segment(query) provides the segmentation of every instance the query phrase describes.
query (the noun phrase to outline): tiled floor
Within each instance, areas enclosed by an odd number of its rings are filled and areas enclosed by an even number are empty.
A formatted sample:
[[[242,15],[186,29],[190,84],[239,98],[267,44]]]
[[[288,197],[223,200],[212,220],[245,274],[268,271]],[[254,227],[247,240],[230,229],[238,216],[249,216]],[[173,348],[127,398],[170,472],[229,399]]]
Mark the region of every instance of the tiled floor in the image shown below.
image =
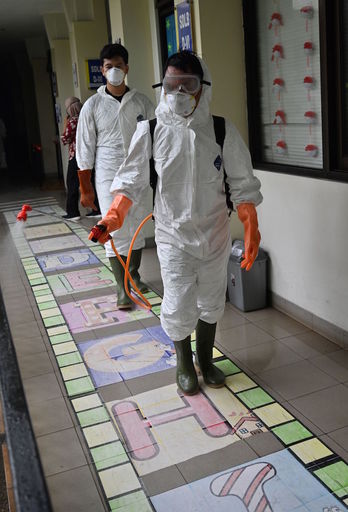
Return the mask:
[[[1,285],[38,447],[54,510],[58,512],[138,511],[188,511],[279,512],[338,512],[348,508],[348,352],[287,316],[271,308],[248,313],[241,312],[228,303],[216,335],[215,363],[226,373],[226,386],[215,391],[201,383],[201,392],[193,397],[182,396],[175,384],[175,356],[172,343],[161,329],[159,319],[162,288],[157,258],[154,249],[144,250],[142,275],[152,290],[147,296],[153,306],[150,313],[136,307],[129,313],[116,310],[114,281],[102,248],[88,241],[86,231],[81,223],[62,223],[59,217],[62,211],[53,198],[40,198],[25,227],[14,222],[19,203],[0,203],[0,269]]]

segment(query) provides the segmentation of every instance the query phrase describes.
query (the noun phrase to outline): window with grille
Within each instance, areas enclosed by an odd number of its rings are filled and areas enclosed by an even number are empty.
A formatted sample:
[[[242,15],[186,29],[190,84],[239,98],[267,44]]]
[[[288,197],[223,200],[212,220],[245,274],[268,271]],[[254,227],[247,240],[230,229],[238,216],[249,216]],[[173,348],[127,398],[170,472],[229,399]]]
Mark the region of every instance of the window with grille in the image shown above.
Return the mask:
[[[348,0],[243,0],[249,131],[249,143],[254,165],[260,169],[312,177],[348,181]]]
[[[314,1],[288,0],[262,0],[262,2],[246,2],[249,6],[245,10],[245,20],[248,26],[246,32],[249,62],[248,63],[249,85],[252,79],[252,101],[248,103],[251,110],[253,130],[252,138],[254,157],[258,162],[267,162],[284,166],[299,167],[319,170],[323,169],[323,153],[322,132],[320,46],[319,15],[318,3]],[[248,22],[248,16],[253,17]]]

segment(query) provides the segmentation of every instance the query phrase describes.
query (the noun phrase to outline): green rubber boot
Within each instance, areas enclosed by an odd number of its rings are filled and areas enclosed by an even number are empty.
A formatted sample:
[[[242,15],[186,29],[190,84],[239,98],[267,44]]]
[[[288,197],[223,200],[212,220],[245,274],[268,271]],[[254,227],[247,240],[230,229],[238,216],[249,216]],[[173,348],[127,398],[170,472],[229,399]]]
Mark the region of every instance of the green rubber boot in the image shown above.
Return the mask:
[[[132,301],[128,296],[125,291],[124,284],[124,270],[122,266],[118,260],[116,256],[114,257],[110,257],[109,259],[112,269],[114,275],[116,280],[117,300],[117,305],[119,309],[130,309],[132,306]],[[126,257],[122,256],[121,257],[124,262],[126,261]]]
[[[225,382],[225,376],[223,372],[215,366],[212,362],[216,328],[216,323],[212,324],[207,323],[199,319],[196,329],[196,351],[195,364],[201,374],[206,385],[213,388],[218,388],[223,386]]]
[[[176,380],[179,389],[187,395],[192,395],[196,394],[199,390],[198,380],[196,372],[194,366],[192,358],[191,341],[191,337],[189,336],[183,340],[179,341],[174,341],[175,351],[176,349],[177,365]]]
[[[148,286],[144,283],[141,281],[139,272],[138,270],[140,266],[142,253],[142,249],[137,249],[139,250],[133,250],[131,256],[129,267],[129,271],[139,291],[143,293],[148,291]]]

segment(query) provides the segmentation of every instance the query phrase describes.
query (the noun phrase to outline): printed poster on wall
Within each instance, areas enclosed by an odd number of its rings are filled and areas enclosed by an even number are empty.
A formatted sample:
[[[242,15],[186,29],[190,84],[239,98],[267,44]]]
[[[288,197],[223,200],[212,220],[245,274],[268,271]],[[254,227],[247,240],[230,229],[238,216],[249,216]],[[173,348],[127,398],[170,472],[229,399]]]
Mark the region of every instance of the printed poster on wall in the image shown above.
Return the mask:
[[[98,87],[102,85],[107,83],[103,76],[101,71],[100,60],[98,59],[87,59],[86,62],[86,71],[88,88],[93,89],[100,88]]]
[[[180,50],[188,50],[193,51],[192,35],[191,18],[191,8],[190,3],[185,1],[177,5],[176,9],[178,32],[179,46]]]

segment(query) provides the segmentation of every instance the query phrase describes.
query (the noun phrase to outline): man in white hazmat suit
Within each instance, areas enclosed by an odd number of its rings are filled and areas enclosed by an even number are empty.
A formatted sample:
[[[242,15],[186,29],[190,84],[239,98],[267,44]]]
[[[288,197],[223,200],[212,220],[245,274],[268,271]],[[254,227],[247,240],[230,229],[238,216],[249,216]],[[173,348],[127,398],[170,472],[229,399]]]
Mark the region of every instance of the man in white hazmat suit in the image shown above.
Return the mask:
[[[107,229],[97,237],[103,244],[109,232],[120,227],[132,203],[137,203],[149,181],[149,166],[143,170],[152,154],[158,177],[154,208],[156,244],[164,287],[164,294],[161,311],[161,324],[165,332],[174,341],[177,357],[177,385],[185,394],[194,394],[199,390],[197,375],[193,364],[190,340],[191,334],[196,327],[196,363],[207,386],[218,387],[224,385],[225,375],[211,362],[217,321],[223,316],[227,283],[227,265],[231,248],[231,240],[228,211],[226,206],[223,167],[226,174],[232,200],[245,229],[245,256],[241,264],[242,268],[250,269],[257,255],[260,237],[255,206],[261,202],[260,183],[253,173],[249,152],[233,124],[226,120],[226,133],[222,151],[216,141],[212,117],[209,111],[211,95],[211,80],[204,62],[190,52],[184,51],[170,57],[166,64],[160,103],[156,110],[157,121],[152,148],[149,122],[139,123],[131,143],[128,155],[113,182],[111,190],[116,195],[108,214],[99,222]],[[89,238],[95,238],[95,233],[91,233]]]
[[[113,196],[110,192],[110,187],[127,153],[131,139],[136,129],[138,121],[154,118],[154,108],[150,100],[143,94],[134,89],[129,89],[125,83],[125,78],[128,71],[128,52],[121,44],[108,44],[101,50],[100,57],[103,72],[108,84],[100,87],[95,95],[91,97],[85,102],[79,117],[76,140],[76,156],[79,169],[78,173],[80,182],[81,204],[86,207],[96,209],[94,203],[95,196],[91,180],[91,170],[95,167],[95,185],[102,215],[106,214],[113,200]],[[140,197],[137,205],[132,208],[122,228],[112,235],[117,250],[125,262],[133,235],[145,214],[143,203]],[[109,241],[105,246],[117,283],[117,303],[119,308],[126,308],[131,307],[131,302],[124,290],[124,271],[115,254]],[[148,287],[140,281],[139,268],[141,260],[141,252],[146,242],[142,234],[136,241],[130,264],[130,272],[138,288],[143,291]]]

